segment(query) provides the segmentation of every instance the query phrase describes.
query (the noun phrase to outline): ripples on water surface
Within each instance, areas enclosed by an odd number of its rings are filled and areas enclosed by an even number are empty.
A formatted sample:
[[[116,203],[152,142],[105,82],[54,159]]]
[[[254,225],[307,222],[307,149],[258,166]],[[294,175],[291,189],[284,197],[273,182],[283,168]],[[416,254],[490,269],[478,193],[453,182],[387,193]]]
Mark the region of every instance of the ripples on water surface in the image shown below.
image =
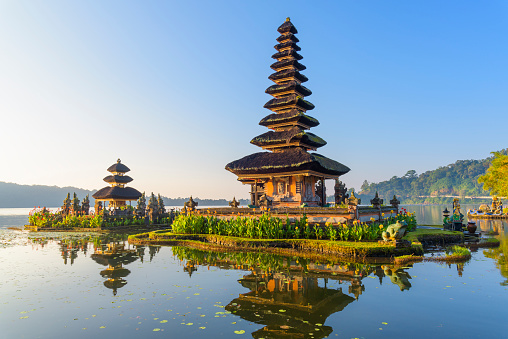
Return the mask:
[[[223,253],[199,251],[181,247],[129,246],[120,235],[98,236],[84,233],[45,233],[31,234],[2,228],[0,233],[0,327],[2,338],[107,337],[188,337],[321,338],[325,337],[364,338],[442,338],[505,337],[508,327],[506,320],[508,297],[508,248],[506,238],[499,249],[478,250],[467,264],[419,263],[407,266],[357,264],[341,262],[313,262],[302,258],[250,253]]]

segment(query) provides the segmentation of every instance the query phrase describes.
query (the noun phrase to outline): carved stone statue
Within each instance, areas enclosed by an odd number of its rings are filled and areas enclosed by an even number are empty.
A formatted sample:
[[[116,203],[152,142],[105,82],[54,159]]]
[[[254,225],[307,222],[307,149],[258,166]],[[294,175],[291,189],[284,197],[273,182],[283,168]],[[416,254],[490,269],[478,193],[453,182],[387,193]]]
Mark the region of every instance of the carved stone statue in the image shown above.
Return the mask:
[[[87,194],[83,200],[81,208],[82,215],[87,215],[89,214],[90,204],[89,195]]]
[[[354,190],[353,190],[350,197],[345,199],[345,202],[348,206],[348,211],[352,216],[351,222],[354,220],[358,219],[358,206],[361,202],[361,199],[357,198],[354,193]]]
[[[345,184],[340,181],[341,180],[336,179],[334,188],[335,194],[335,204],[338,205],[345,204],[345,200],[350,197],[347,193],[347,189]]]
[[[406,235],[407,231],[407,224],[404,220],[403,222],[397,221],[397,223],[389,225],[386,231],[382,233],[383,240],[388,241],[397,241],[402,239],[402,237]]]
[[[267,208],[271,208],[272,206],[272,200],[265,194],[260,197],[259,205]]]
[[[233,208],[238,208],[238,207],[240,203],[237,201],[236,200],[235,196],[231,202],[229,202],[229,206]]]
[[[452,220],[455,222],[462,222],[464,218],[464,215],[461,213],[459,200],[458,198],[454,198],[453,203],[453,211]]]
[[[353,190],[350,197],[346,198],[345,203],[352,206],[359,206],[357,205],[361,204],[361,199],[357,198],[354,193],[354,190]]]
[[[285,192],[285,183],[281,181],[280,180],[277,184],[277,194],[280,195],[284,194]]]
[[[198,202],[196,202],[192,199],[192,195],[189,200],[190,201],[185,202],[184,205],[185,208],[191,211],[194,211],[197,206],[198,206]]]
[[[503,204],[501,200],[496,196],[494,196],[492,202],[490,210],[491,213],[496,214],[503,214]]]

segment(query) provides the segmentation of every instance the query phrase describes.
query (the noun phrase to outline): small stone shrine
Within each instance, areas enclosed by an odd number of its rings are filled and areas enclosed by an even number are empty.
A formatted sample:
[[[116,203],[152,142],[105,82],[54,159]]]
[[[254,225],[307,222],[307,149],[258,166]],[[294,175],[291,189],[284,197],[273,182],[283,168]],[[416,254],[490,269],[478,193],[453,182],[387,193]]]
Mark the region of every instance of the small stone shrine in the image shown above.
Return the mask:
[[[240,203],[237,201],[236,200],[235,196],[231,202],[229,202],[229,206],[233,208],[238,208],[238,207]]]
[[[61,211],[63,215],[68,215],[70,211],[71,205],[70,193],[68,193],[65,199],[64,198],[63,204],[61,208]]]
[[[158,220],[159,214],[159,205],[157,200],[155,196],[152,191],[152,193],[148,202],[147,208],[146,211],[148,217],[151,222],[154,222]]]
[[[394,195],[392,200],[391,198],[390,202],[391,206],[395,207],[394,208],[394,210],[398,211],[398,208],[400,204],[400,200],[397,199],[396,195]]]
[[[80,201],[77,197],[77,194],[75,193],[73,194],[72,205],[72,214],[75,215],[80,215],[81,209]]]
[[[198,202],[195,202],[192,197],[191,195],[188,201],[184,203],[184,207],[185,211],[194,211],[198,205]]]
[[[81,207],[81,211],[82,215],[87,215],[89,214],[90,204],[89,195],[87,194],[83,200],[82,203]]]
[[[370,200],[370,202],[374,208],[380,208],[380,207],[383,203],[383,199],[380,199],[377,190],[374,198]]]
[[[296,44],[300,40],[294,35],[298,32],[288,17],[285,22],[277,29],[280,35],[274,48],[278,51],[271,57],[277,61],[270,66],[276,72],[268,77],[275,83],[264,92],[274,97],[263,106],[273,112],[261,120],[259,124],[272,130],[252,139],[251,143],[267,151],[252,154],[226,165],[226,170],[235,174],[240,182],[251,186],[251,205],[259,207],[262,196],[266,206],[281,207],[298,207],[305,203],[309,206],[322,206],[326,204],[325,189],[316,192],[315,188],[318,181],[323,189],[325,179],[337,179],[350,170],[347,166],[316,153],[309,153],[327,144],[323,139],[306,131],[319,125],[319,121],[308,115],[307,111],[314,109],[314,105],[303,98],[313,93],[301,84],[309,80],[301,72],[307,68],[299,62],[303,57],[297,52],[302,49]]]

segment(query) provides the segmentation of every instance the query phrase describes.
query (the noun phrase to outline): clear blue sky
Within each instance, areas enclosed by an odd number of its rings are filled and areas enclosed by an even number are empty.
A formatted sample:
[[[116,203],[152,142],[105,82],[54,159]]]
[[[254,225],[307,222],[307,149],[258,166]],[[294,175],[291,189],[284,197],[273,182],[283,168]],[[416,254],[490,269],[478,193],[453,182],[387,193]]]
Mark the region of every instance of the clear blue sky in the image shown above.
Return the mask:
[[[489,152],[507,147],[508,97],[508,2],[502,1],[88,1],[5,1],[0,1],[0,112],[2,119],[0,138],[0,180],[24,184],[69,185],[92,189],[105,186],[106,169],[119,158],[131,168],[132,186],[147,192],[157,192],[170,197],[191,195],[206,198],[248,197],[248,187],[242,185],[224,167],[228,162],[261,150],[248,141],[267,130],[257,124],[269,112],[263,106],[271,97],[263,92],[272,83],[268,79],[278,26],[289,16],[298,30],[308,88],[314,92],[308,99],[317,107],[310,113],[322,123],[311,130],[329,143],[318,152],[350,167],[352,172],[342,177],[348,186],[358,188],[364,180],[378,182],[413,169],[420,173],[463,159],[477,159],[489,156]]]

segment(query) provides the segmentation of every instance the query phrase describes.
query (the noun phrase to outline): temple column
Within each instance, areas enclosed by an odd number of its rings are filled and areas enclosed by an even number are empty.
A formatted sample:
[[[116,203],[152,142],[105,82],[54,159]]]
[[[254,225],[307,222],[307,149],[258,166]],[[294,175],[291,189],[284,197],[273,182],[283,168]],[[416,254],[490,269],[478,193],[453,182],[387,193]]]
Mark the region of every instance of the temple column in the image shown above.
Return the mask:
[[[254,190],[254,205],[257,206],[258,206],[258,179],[255,179]]]

